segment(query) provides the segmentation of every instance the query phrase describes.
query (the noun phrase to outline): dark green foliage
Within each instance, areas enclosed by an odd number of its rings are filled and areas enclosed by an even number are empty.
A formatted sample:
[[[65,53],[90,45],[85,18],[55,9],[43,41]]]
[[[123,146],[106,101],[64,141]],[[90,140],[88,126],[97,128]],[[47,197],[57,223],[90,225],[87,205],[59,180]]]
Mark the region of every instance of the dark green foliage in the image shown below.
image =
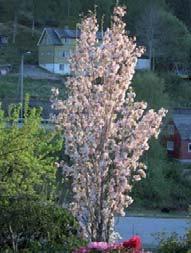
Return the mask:
[[[158,253],[189,253],[191,249],[191,229],[186,235],[185,237],[177,237],[179,236],[175,233],[168,237],[165,237],[165,235],[159,235],[160,245],[158,251]]]
[[[55,253],[56,252],[71,252],[75,248],[80,246],[83,242],[77,235],[78,229],[77,223],[70,213],[64,209],[47,202],[43,202],[28,196],[19,196],[21,197],[0,198],[0,211],[1,215],[0,220],[0,247],[3,252],[7,249],[11,249],[15,252],[19,251],[20,252],[30,250],[26,252],[41,252],[39,251]]]
[[[157,109],[157,110],[162,107],[167,108],[169,107],[170,103],[169,98],[167,94],[165,91],[166,84],[164,79],[159,77],[158,75],[150,71],[145,71],[147,72],[139,72],[135,74],[133,81],[133,86],[137,95],[136,99],[138,100],[136,101],[145,101],[148,103],[148,107],[150,108]]]
[[[163,12],[161,18],[161,25],[160,29],[161,33],[160,38],[159,49],[158,47],[159,53],[159,57],[158,61],[161,66],[162,64],[165,69],[171,65],[175,64],[176,63],[181,63],[186,65],[189,66],[190,55],[191,49],[191,37],[190,33],[185,25],[185,24],[172,14],[169,12]]]
[[[166,0],[166,2],[169,7],[169,8],[173,13],[176,16],[186,24],[189,30],[190,30],[191,15],[191,4],[190,0]]]
[[[21,58],[21,53],[27,51],[31,51],[31,54],[26,57],[25,59],[25,63],[30,63],[37,64],[38,60],[38,57],[37,50],[38,52],[37,43],[41,34],[41,32],[36,29],[32,34],[31,30],[31,26],[22,25],[18,23],[16,31],[15,43],[13,44],[12,42],[13,24],[9,22],[4,22],[6,23],[0,23],[0,34],[4,34],[8,36],[8,45],[6,45],[2,47],[0,47],[0,64],[11,64],[14,70],[18,72],[18,65],[20,64]]]
[[[174,74],[163,74],[163,78],[165,79],[165,91],[168,95],[173,103],[172,105],[175,107],[191,107],[191,85],[190,87],[191,81],[189,80],[185,80]]]

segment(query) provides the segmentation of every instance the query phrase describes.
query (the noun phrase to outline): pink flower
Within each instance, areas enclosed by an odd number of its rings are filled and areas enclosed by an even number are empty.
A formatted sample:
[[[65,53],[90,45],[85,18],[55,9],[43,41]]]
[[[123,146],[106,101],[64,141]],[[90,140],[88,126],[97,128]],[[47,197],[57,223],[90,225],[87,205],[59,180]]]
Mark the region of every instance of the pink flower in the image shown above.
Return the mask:
[[[141,238],[138,236],[134,236],[128,240],[123,242],[123,247],[126,248],[131,248],[136,250],[140,250],[141,248]]]
[[[124,248],[123,245],[123,243],[110,243],[108,249],[111,250],[119,250]]]
[[[88,244],[88,249],[92,249],[103,250],[107,250],[109,246],[109,244],[105,242],[92,242]]]
[[[89,249],[86,247],[82,247],[78,249],[73,252],[74,253],[89,253]]]

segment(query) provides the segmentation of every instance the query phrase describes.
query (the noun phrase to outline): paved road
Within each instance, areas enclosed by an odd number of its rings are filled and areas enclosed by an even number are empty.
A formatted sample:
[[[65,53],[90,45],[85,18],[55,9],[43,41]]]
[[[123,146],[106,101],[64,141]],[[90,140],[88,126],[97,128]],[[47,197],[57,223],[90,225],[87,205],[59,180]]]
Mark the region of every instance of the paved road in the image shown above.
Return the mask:
[[[168,234],[175,232],[179,235],[181,236],[185,234],[187,228],[191,227],[191,220],[189,225],[189,219],[164,218],[160,218],[140,217],[119,217],[121,218],[116,218],[116,229],[120,234],[123,240],[130,238],[133,235],[139,235],[142,239],[143,245],[154,245],[152,246],[158,245],[158,241],[151,235],[161,232],[170,233]]]
[[[29,77],[35,79],[42,79],[59,80],[60,78],[60,76],[49,72],[43,69],[36,65],[29,65],[25,64],[24,67],[24,75],[25,77]]]

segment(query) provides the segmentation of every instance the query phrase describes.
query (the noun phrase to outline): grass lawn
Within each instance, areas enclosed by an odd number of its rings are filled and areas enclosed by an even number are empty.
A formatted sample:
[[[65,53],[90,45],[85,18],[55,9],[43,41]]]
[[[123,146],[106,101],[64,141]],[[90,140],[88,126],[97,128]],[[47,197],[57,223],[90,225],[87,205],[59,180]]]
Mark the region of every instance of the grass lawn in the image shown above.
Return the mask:
[[[28,78],[24,78],[24,94],[29,94],[31,98],[39,100],[49,100],[51,95],[51,89],[54,87],[58,88],[60,92],[60,97],[64,98],[66,95],[66,89],[62,80],[55,81],[49,80],[36,80]],[[0,100],[2,100],[5,98],[15,99],[20,97],[20,85],[18,76],[8,75],[10,76],[0,76]]]

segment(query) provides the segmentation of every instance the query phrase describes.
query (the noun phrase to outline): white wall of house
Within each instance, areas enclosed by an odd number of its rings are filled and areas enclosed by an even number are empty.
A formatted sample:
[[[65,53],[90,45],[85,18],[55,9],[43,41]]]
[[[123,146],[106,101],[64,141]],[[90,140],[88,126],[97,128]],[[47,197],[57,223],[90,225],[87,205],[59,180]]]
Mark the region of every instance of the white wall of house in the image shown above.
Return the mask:
[[[62,75],[69,74],[70,74],[70,67],[69,63],[54,64],[50,64],[50,63],[48,64],[40,64],[41,67],[53,73],[60,74],[64,74]],[[138,59],[137,65],[136,65],[135,69],[138,70],[150,70],[151,68],[150,60],[148,59]]]
[[[60,64],[54,64],[54,73],[63,74],[70,74],[70,67],[69,63],[62,63]]]
[[[138,59],[137,65],[136,65],[135,69],[138,70],[150,70],[151,68],[151,64],[150,59]]]
[[[41,67],[53,73],[60,74],[70,74],[70,67],[68,63],[64,63],[62,64],[40,64],[40,68]]]
[[[54,73],[54,64],[39,64],[39,66],[53,73]]]

